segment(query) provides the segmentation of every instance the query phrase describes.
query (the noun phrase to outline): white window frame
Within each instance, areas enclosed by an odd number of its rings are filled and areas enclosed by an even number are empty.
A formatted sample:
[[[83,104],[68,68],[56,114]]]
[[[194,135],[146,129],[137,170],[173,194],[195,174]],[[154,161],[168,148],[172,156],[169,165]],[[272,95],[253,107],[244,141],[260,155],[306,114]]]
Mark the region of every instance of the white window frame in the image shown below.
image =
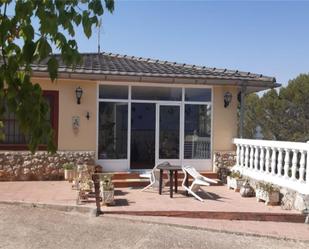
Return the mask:
[[[193,165],[197,170],[208,171],[212,171],[213,149],[213,135],[214,133],[213,128],[214,92],[212,86],[198,85],[171,84],[149,83],[125,82],[121,82],[101,81],[97,83],[97,115],[96,138],[96,163],[102,166],[104,171],[135,171],[130,168],[131,135],[131,103],[151,103],[156,104],[156,118],[155,159],[156,163],[159,163],[163,161],[169,161],[172,163],[184,165]],[[121,102],[128,103],[128,124],[127,147],[127,159],[98,159],[98,148],[99,106],[99,102]],[[184,114],[185,108],[185,104],[200,105],[211,105],[211,132],[210,159],[184,159],[184,123],[185,119]],[[159,159],[159,113],[161,105],[166,105],[179,106],[180,110],[180,135],[179,139],[180,143],[180,148],[179,152],[180,156],[180,160],[174,159]],[[141,86],[146,87],[150,86],[155,87],[182,88],[182,101],[150,100],[138,100],[132,99],[132,86]],[[99,98],[99,85],[117,85],[128,86],[128,99],[107,99]],[[185,88],[204,88],[211,89],[211,101],[185,101]]]

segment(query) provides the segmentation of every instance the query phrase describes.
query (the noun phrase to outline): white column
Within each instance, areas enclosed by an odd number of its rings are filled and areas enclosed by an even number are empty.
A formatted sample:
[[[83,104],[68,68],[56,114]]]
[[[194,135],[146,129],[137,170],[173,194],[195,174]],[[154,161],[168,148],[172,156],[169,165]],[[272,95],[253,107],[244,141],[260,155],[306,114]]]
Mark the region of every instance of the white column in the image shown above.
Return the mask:
[[[305,166],[305,151],[301,151],[300,165],[299,172],[299,181],[303,183],[304,182]]]
[[[307,143],[307,149],[306,153],[307,151],[307,155],[306,170],[306,182],[309,187],[309,140]]]
[[[240,145],[238,144],[236,144],[236,148],[237,146],[236,151],[236,167],[239,167],[240,161],[240,148],[239,150]]]
[[[245,168],[248,168],[249,160],[249,145],[245,145]]]
[[[264,171],[263,167],[264,169],[264,159],[265,161],[264,154],[264,149],[261,145],[260,150],[260,172],[262,172]]]
[[[276,148],[272,148],[272,152],[271,167],[271,174],[274,175],[275,175],[276,161]]]
[[[299,152],[295,149],[293,149],[293,153],[292,166],[292,180],[296,180],[296,176],[297,162],[297,152]]]
[[[283,164],[282,166],[283,160],[283,152],[282,148],[279,148],[278,163],[277,167],[278,171],[277,174],[278,176],[282,176],[282,168]]]
[[[259,158],[259,146],[255,146],[255,156],[254,160],[255,158],[254,163],[254,169],[257,170],[258,170]]]
[[[244,165],[244,145],[241,145],[240,161],[241,167],[241,169]]]
[[[290,156],[290,149],[285,149],[285,157],[284,162],[285,160],[284,167],[284,176],[285,178],[289,178],[289,172]]]
[[[254,159],[254,146],[251,145],[250,148],[250,169],[253,169]]]
[[[270,159],[270,148],[268,147],[266,147],[266,151],[265,164],[265,172],[268,173],[269,173]]]

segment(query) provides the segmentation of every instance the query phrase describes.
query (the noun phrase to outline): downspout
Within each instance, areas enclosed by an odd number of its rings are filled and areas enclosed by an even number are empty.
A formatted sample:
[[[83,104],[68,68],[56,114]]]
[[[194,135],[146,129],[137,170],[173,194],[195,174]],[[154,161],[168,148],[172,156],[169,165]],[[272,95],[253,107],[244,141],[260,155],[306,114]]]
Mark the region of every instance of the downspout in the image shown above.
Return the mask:
[[[244,120],[245,104],[245,98],[246,90],[246,86],[242,85],[241,88],[241,93],[240,114],[240,138],[243,138],[243,134]]]

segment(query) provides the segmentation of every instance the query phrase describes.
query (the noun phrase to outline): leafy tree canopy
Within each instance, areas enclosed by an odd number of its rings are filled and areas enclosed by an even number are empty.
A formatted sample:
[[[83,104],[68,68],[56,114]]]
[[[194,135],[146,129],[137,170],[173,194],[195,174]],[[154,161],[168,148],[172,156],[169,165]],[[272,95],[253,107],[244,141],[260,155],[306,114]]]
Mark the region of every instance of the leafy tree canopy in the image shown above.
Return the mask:
[[[285,87],[280,88],[279,92],[275,90],[271,90],[267,92],[261,97],[255,94],[246,95],[246,109],[244,123],[244,137],[249,138],[255,138],[256,132],[256,127],[260,126],[265,139],[269,139],[293,141],[300,141],[304,142],[309,140],[309,74],[302,74],[290,81],[288,85]]]
[[[36,0],[0,0],[0,58],[1,62],[0,71],[0,121],[4,113],[6,106],[10,112],[14,112],[19,123],[21,131],[29,138],[29,149],[34,152],[39,145],[47,140],[48,150],[53,152],[56,149],[53,143],[53,131],[46,117],[48,112],[48,106],[42,96],[42,90],[38,84],[34,84],[31,80],[31,64],[49,58],[47,63],[49,75],[53,82],[57,77],[58,63],[56,59],[53,55],[52,47],[55,46],[60,52],[63,62],[69,66],[73,66],[80,62],[81,58],[78,52],[78,48],[77,43],[74,38],[76,29],[81,26],[85,35],[89,38],[92,34],[92,31],[99,22],[99,17],[102,16],[105,9],[111,12],[114,10],[114,0],[104,0],[105,5],[99,0],[44,0],[40,1]],[[34,19],[38,20],[38,24],[34,28],[33,21]],[[7,12],[13,9],[13,16]]]

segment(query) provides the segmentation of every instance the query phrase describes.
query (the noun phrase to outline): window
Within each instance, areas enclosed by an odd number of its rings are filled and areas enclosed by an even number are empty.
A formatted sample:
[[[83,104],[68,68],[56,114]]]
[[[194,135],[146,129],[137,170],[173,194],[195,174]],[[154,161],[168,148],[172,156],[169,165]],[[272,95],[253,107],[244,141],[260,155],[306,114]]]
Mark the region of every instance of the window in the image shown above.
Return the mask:
[[[100,85],[99,88],[99,98],[112,99],[128,99],[128,86],[124,86],[106,85]]]
[[[0,142],[0,149],[13,149],[11,150],[27,149],[27,137],[20,131],[18,122],[17,122],[15,114],[7,111],[4,114],[3,120],[5,137],[3,141]],[[43,95],[47,102],[50,108],[50,112],[46,115],[48,115],[47,119],[49,119],[55,135],[54,140],[57,147],[58,129],[58,106],[59,98],[58,91],[43,91]],[[39,146],[39,149],[45,149],[46,145],[43,144]]]
[[[184,142],[184,159],[209,159],[211,156],[211,152],[210,148],[211,142],[211,105],[199,105],[185,104],[185,119]]]
[[[128,103],[108,102],[99,102],[99,129],[98,152],[98,159],[127,159],[127,144],[128,122]]]
[[[186,88],[185,91],[185,101],[194,101],[207,102],[211,102],[211,89],[203,88],[205,89],[193,88]]]
[[[132,99],[149,100],[158,100],[177,101],[181,101],[182,96],[182,92],[181,88],[158,87],[151,87],[133,86],[132,89]]]

